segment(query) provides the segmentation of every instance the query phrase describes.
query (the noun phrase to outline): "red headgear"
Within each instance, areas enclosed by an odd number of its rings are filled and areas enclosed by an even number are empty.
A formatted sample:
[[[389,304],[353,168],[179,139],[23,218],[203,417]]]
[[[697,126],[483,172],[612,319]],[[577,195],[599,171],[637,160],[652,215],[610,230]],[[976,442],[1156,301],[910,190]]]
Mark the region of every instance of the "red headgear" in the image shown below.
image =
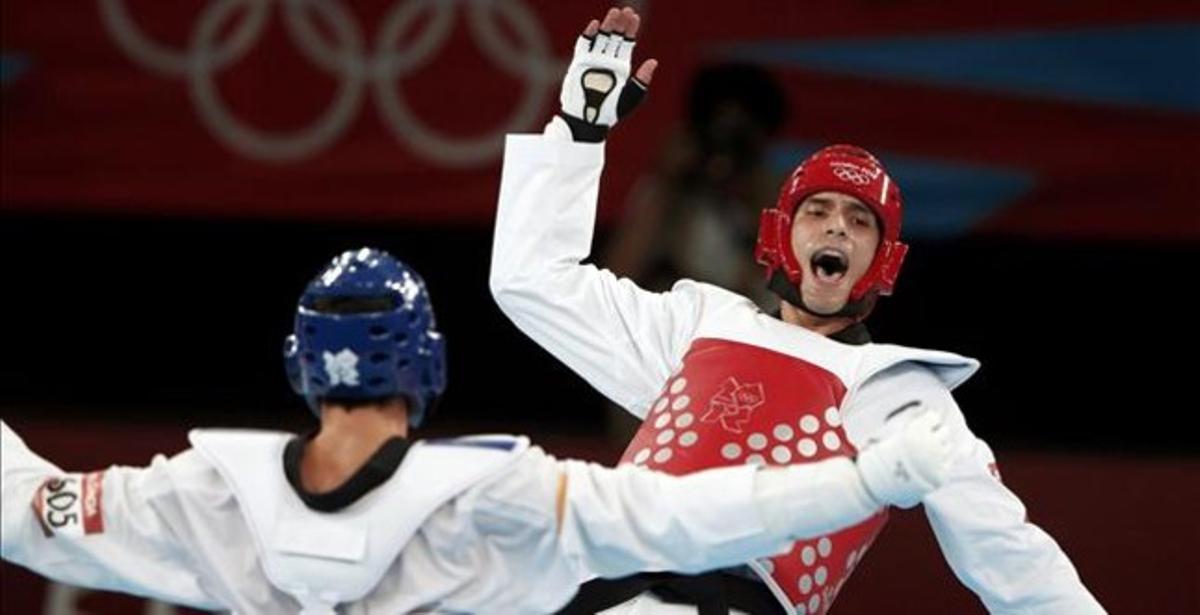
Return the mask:
[[[782,271],[793,286],[799,287],[803,270],[791,246],[791,236],[793,217],[799,204],[810,195],[825,191],[834,191],[855,197],[870,207],[881,223],[881,240],[871,265],[852,289],[849,302],[859,301],[869,294],[890,295],[908,247],[899,241],[902,212],[902,200],[899,188],[891,179],[879,161],[866,150],[851,145],[832,145],[818,151],[798,166],[783,187],[776,205],[762,211],[755,260],[766,267],[768,280],[778,271]]]

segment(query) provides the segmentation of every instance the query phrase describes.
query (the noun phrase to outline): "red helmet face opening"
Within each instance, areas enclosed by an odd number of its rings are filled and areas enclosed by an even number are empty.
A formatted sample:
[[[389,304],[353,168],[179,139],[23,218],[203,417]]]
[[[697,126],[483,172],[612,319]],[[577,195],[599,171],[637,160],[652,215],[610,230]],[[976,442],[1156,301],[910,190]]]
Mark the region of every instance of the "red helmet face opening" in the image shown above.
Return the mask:
[[[886,296],[891,294],[908,246],[899,240],[903,205],[899,187],[893,182],[880,162],[866,150],[851,145],[833,145],[820,150],[800,164],[783,186],[776,205],[763,211],[755,254],[756,261],[766,267],[768,279],[781,269],[792,284],[798,287],[802,279],[803,270],[791,246],[791,232],[794,214],[800,203],[813,194],[828,191],[843,193],[855,197],[871,208],[881,225],[881,238],[870,266],[851,290],[849,301],[856,302],[873,293]]]

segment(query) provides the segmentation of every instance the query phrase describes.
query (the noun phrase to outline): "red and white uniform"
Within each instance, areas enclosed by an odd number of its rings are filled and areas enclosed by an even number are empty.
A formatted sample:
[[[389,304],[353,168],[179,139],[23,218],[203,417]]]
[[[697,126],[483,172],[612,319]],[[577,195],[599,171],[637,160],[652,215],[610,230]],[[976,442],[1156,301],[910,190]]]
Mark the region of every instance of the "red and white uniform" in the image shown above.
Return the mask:
[[[925,510],[947,560],[960,579],[979,596],[990,611],[1000,613],[1095,613],[1104,611],[1085,588],[1069,560],[1050,536],[1025,520],[1023,504],[990,471],[995,459],[987,445],[972,434],[949,392],[976,371],[978,362],[952,354],[879,344],[845,345],[763,313],[746,298],[710,285],[683,279],[667,293],[650,293],[597,267],[580,263],[589,256],[604,152],[602,144],[581,144],[541,135],[508,136],[499,200],[491,276],[491,289],[502,310],[519,328],[615,402],[645,421],[622,460],[675,474],[735,464],[793,464],[851,455],[871,438],[881,437],[888,414],[918,405],[941,413],[956,437],[955,469],[950,482],[924,499]],[[804,615],[825,612],[886,521],[886,511],[876,516],[846,530],[795,543],[788,553],[750,563],[789,612]]]

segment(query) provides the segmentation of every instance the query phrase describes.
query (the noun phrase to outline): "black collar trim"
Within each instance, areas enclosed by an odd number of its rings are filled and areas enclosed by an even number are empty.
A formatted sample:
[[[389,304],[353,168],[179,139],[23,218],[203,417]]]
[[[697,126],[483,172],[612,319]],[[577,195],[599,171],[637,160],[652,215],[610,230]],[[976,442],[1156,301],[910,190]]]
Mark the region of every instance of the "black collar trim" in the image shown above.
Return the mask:
[[[840,331],[829,336],[829,338],[842,343],[850,345],[864,345],[872,342],[868,328],[862,322],[858,322]]]
[[[861,322],[857,322],[842,330],[828,336],[831,339],[849,345],[863,345],[873,342],[868,329],[865,324]],[[781,309],[777,308],[769,314],[777,319],[782,320]]]
[[[392,477],[408,452],[410,445],[409,441],[396,436],[388,440],[348,479],[341,485],[331,491],[319,493],[310,492],[303,487],[300,476],[300,464],[304,448],[318,432],[314,431],[306,435],[293,438],[286,446],[283,456],[283,464],[286,477],[293,489],[308,508],[321,512],[336,512],[349,506]]]

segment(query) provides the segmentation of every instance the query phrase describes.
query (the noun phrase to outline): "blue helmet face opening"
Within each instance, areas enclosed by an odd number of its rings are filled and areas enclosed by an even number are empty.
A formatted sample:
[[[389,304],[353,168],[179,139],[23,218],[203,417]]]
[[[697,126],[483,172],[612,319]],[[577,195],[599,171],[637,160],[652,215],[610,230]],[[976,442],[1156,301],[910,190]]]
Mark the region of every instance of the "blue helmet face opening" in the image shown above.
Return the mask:
[[[409,423],[418,427],[445,388],[446,378],[444,340],[437,329],[429,294],[421,277],[412,269],[385,252],[367,248],[342,253],[306,287],[298,305],[293,333],[286,338],[284,350],[285,366],[293,390],[304,397],[316,413],[320,399],[367,400],[404,397],[410,405]]]

